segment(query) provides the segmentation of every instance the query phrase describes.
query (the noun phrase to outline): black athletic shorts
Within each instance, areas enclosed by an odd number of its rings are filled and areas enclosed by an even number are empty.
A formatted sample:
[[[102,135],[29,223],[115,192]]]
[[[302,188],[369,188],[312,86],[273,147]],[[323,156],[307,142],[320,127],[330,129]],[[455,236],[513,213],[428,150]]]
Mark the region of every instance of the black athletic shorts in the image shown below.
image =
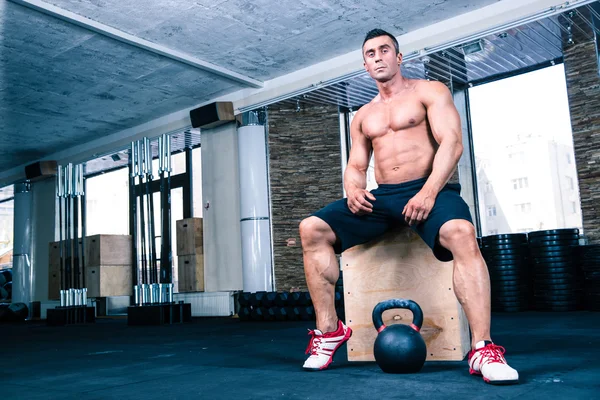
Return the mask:
[[[371,191],[376,200],[367,199],[373,206],[373,212],[369,214],[358,216],[351,212],[347,204],[347,198],[343,198],[328,205],[312,214],[328,223],[337,237],[335,248],[336,254],[340,254],[348,248],[371,241],[392,228],[402,225],[407,226],[402,212],[408,201],[418,193],[426,182],[427,177],[399,184],[381,184],[375,189]],[[445,222],[456,219],[466,220],[472,223],[472,218],[468,206],[460,196],[461,184],[446,184],[437,196],[434,206],[426,220],[411,227],[424,241],[432,250],[436,258],[441,261],[451,261],[453,257],[451,252],[440,244],[438,238],[440,228]]]

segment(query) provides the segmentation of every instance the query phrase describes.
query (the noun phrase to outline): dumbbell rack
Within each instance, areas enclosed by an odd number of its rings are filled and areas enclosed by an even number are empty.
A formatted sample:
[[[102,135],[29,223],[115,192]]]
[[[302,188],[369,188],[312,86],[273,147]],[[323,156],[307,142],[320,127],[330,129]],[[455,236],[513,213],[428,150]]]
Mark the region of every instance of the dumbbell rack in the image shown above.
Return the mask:
[[[128,306],[128,325],[154,325],[175,324],[179,324],[187,322],[191,322],[191,304],[180,301],[175,303],[157,304],[150,304],[138,306]]]
[[[47,310],[47,326],[59,326],[91,323],[95,323],[95,308],[87,306],[70,306],[68,307],[55,307],[57,308]]]
[[[238,312],[238,316],[241,321],[315,321],[315,312],[310,295],[309,291],[283,292],[272,292],[260,291],[258,292],[242,292],[238,294],[237,300],[239,307]],[[342,277],[337,282],[335,289],[335,305],[338,317],[344,321],[344,307],[343,284]]]
[[[177,302],[173,301],[173,284],[143,284],[134,286],[135,300],[135,304],[128,307],[127,313],[128,317],[128,325],[152,325],[179,324],[187,322],[191,322],[191,303],[186,303],[182,301]]]
[[[46,321],[48,326],[60,326],[91,323],[95,323],[95,308],[93,307],[87,306],[87,288],[76,289],[60,290],[61,301],[61,305],[47,311],[47,317]]]

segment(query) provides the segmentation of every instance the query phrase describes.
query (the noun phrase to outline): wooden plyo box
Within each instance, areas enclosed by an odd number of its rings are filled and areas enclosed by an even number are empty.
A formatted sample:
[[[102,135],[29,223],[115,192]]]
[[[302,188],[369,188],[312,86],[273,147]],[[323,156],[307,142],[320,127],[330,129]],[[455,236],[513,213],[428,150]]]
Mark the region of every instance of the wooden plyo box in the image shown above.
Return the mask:
[[[419,236],[408,228],[387,233],[377,240],[346,250],[341,257],[343,276],[346,324],[353,329],[353,334],[347,343],[348,361],[374,361],[373,348],[377,333],[372,320],[372,312],[377,303],[394,298],[403,298],[412,300],[419,304],[423,312],[424,320],[421,332],[427,347],[427,361],[462,361],[470,349],[470,339],[469,326],[465,314],[454,293],[452,280],[453,270],[453,262],[441,262],[435,258],[432,251]],[[395,309],[384,311],[383,316],[384,324],[389,325],[396,323],[411,324],[413,314],[408,310]]]
[[[195,217],[176,221],[177,260],[177,280],[179,292],[201,292],[205,290],[204,273],[203,234],[203,219]]]
[[[60,261],[60,253],[59,242],[49,242],[49,266],[48,289],[48,300],[60,300],[60,286],[61,282]]]
[[[49,245],[48,292],[48,300],[59,300],[60,296],[61,278],[64,279],[64,270],[61,274],[60,243],[60,242],[50,242]],[[72,258],[74,255],[74,249],[75,241],[72,242],[71,252]],[[75,280],[75,272],[72,267],[71,274],[71,280]],[[81,237],[79,240],[79,244],[83,243]],[[67,259],[63,260],[66,266]],[[64,253],[62,257],[67,257]],[[81,254],[79,254],[80,258],[81,263]]]
[[[203,254],[203,219],[195,217],[196,218],[189,218],[176,221],[176,228],[177,256],[187,255]]]
[[[132,268],[131,235],[109,235],[102,234],[85,237],[85,258],[80,257],[79,263],[85,262],[85,285],[88,289],[88,297],[124,296],[133,294],[132,283]],[[48,298],[52,300],[60,299],[61,274],[59,242],[49,242],[49,261]],[[73,248],[70,253],[73,257]]]
[[[132,265],[132,237],[129,235],[121,235],[102,234],[85,237],[85,265],[99,266],[102,265]]]
[[[205,290],[204,281],[204,258],[203,254],[197,254],[193,255],[182,255],[178,256],[178,286],[179,292],[201,292]]]
[[[103,265],[101,266],[86,266],[85,270],[86,286],[88,290],[87,294],[88,298],[119,296],[129,296],[133,295],[132,280],[132,269],[131,265]]]

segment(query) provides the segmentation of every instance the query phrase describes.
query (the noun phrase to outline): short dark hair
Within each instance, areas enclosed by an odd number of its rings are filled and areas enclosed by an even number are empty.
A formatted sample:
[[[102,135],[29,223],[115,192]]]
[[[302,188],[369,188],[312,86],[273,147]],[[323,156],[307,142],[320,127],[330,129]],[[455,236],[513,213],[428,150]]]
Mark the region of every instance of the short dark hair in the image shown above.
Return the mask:
[[[378,37],[383,36],[387,36],[391,38],[394,45],[395,46],[396,54],[399,54],[399,45],[397,39],[391,34],[381,29],[372,29],[367,33],[363,42],[363,50],[364,48],[364,44],[369,40]]]

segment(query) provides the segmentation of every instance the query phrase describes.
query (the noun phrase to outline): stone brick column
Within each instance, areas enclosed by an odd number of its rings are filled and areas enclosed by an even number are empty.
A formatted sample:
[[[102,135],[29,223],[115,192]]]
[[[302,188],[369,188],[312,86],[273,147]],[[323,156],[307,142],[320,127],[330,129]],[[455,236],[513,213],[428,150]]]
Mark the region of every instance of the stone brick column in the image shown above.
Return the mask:
[[[575,156],[579,183],[584,233],[591,243],[600,243],[600,78],[596,56],[595,44],[593,40],[577,41],[573,45],[564,49],[564,62],[572,126]]]
[[[303,105],[298,113],[293,106],[284,107],[270,106],[268,110],[268,128],[269,166],[272,212],[275,283],[276,291],[289,290],[293,287],[306,288],[301,246],[298,227],[301,221],[313,212],[331,202],[342,198],[343,192],[340,141],[340,131],[338,109],[334,106],[317,106]]]

